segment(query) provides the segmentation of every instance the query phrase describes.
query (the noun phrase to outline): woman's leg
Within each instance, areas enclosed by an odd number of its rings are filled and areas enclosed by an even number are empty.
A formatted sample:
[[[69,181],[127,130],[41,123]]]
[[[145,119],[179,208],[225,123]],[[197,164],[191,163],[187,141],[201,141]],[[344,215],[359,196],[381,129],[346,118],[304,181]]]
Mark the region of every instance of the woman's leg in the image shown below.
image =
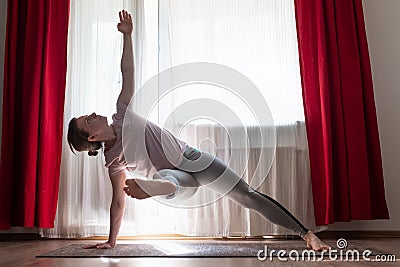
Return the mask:
[[[176,186],[176,191],[171,194],[165,196],[162,198],[168,199],[172,199],[175,201],[179,201],[186,200],[192,197],[196,193],[199,186],[200,186],[194,177],[189,173],[176,169],[163,169],[154,174],[153,179],[166,181],[170,182]]]
[[[281,226],[292,231],[302,237],[308,232],[308,229],[301,224],[291,213],[280,204],[272,198],[253,189],[220,159],[215,157],[208,153],[204,152],[190,153],[187,159],[193,161],[184,163],[183,169],[187,170],[191,168],[195,169],[202,163],[196,162],[200,157],[200,153],[201,153],[201,160],[204,161],[212,162],[208,167],[203,170],[195,172],[190,172],[200,185],[207,186],[212,190],[223,195],[224,195],[247,208],[254,210],[265,218],[273,223]],[[187,156],[188,152],[184,155]]]
[[[189,147],[185,152],[184,156],[188,160],[184,160],[179,167],[182,171],[192,174],[190,176],[195,178],[197,184],[205,186],[218,193],[224,195],[247,208],[254,210],[265,218],[273,223],[281,226],[292,231],[302,237],[307,243],[308,247],[318,251],[331,248],[325,244],[316,236],[299,222],[293,215],[274,199],[253,189],[220,159],[215,157],[208,153],[199,151]],[[131,194],[128,192],[137,190],[141,191],[142,185],[138,186],[136,179],[131,179],[126,181],[127,187],[124,192],[135,198],[135,194]],[[143,181],[147,187],[152,188],[162,187],[166,188],[166,185],[162,185],[160,180],[149,180]],[[174,182],[172,176],[168,179],[163,179],[164,182],[172,188],[167,190],[175,193],[175,185],[179,189],[179,179]],[[181,179],[181,183],[193,183],[192,179]]]
[[[181,165],[182,169],[189,172],[197,181],[201,185],[209,187],[211,190],[224,195],[247,208],[254,210],[266,219],[275,224],[281,226],[294,232],[307,241],[308,246],[316,250],[329,249],[329,247],[323,243],[311,232],[304,226],[286,209],[282,205],[272,198],[253,189],[220,159],[208,153],[191,148],[187,148],[184,155],[186,159]],[[204,167],[204,161],[208,164],[207,168],[200,170],[199,166]],[[190,172],[190,169],[197,170],[193,172]]]

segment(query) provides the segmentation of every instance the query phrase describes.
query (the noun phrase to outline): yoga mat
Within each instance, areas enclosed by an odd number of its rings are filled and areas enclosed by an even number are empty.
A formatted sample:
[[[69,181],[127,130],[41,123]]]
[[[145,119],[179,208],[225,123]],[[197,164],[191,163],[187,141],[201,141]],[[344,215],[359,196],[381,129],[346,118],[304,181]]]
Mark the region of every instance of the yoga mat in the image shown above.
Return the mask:
[[[206,257],[249,257],[266,256],[265,251],[267,251],[267,257],[277,257],[278,250],[283,250],[281,257],[296,256],[296,250],[300,258],[304,250],[306,254],[312,250],[307,249],[305,242],[301,241],[207,241],[201,240],[197,241],[189,240],[143,240],[139,241],[133,241],[129,243],[118,243],[114,249],[82,249],[83,244],[74,244],[39,255],[36,257],[67,258],[87,258],[108,257],[123,258],[146,257],[173,257],[177,258]],[[336,245],[336,241],[326,242],[334,249],[339,250],[335,253],[339,258],[341,250],[344,257],[347,250],[358,250],[361,260],[363,251],[369,249],[371,252],[370,256],[387,254],[376,249],[363,246],[361,241],[357,241],[351,242],[347,248],[339,249]],[[316,257],[321,257],[321,252],[315,252]],[[323,257],[330,257],[325,251]],[[95,244],[95,241],[87,244]]]

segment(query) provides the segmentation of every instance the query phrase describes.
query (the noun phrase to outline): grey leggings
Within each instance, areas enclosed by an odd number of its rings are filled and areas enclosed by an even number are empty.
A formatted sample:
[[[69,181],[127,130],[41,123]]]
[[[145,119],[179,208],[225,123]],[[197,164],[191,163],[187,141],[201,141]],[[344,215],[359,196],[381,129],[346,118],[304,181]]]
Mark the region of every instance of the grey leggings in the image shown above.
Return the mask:
[[[168,180],[176,184],[178,189],[176,193],[166,198],[185,197],[190,197],[195,193],[198,186],[206,186],[213,191],[224,195],[247,208],[254,210],[266,219],[275,224],[290,230],[302,237],[308,232],[308,229],[301,224],[290,212],[274,199],[253,189],[220,159],[206,152],[200,151],[187,145],[184,155],[184,159],[177,169],[173,170],[166,169],[158,171],[159,178]]]

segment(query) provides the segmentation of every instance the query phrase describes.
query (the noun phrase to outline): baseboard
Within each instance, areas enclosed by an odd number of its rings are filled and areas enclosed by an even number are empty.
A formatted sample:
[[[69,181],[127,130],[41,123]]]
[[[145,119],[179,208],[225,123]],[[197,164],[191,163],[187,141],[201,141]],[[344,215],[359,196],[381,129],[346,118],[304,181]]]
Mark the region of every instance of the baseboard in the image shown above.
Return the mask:
[[[36,233],[0,233],[0,242],[15,241],[37,240],[38,240],[42,239],[40,235]]]
[[[263,240],[267,239],[286,240],[292,240],[299,239],[299,237],[295,235],[279,235],[257,236],[241,236],[219,237],[205,237],[189,236],[174,234],[164,234],[160,235],[150,235],[128,236],[122,236],[118,237],[118,240],[160,240],[164,239],[171,240],[235,240],[243,239],[250,240]],[[335,239],[342,238],[351,239],[374,238],[400,238],[400,231],[324,231],[317,233],[317,236],[323,239]],[[0,233],[0,242],[34,240],[49,240],[49,238],[42,238],[38,233]],[[107,236],[92,236],[94,237],[82,238],[77,238],[80,240],[103,240],[107,239]]]

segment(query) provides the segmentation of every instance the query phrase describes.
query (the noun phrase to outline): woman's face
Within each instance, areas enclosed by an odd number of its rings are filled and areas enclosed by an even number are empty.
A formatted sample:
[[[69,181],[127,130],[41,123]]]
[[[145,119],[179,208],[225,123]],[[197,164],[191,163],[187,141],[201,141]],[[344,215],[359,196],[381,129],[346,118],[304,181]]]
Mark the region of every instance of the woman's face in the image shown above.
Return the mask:
[[[90,134],[88,135],[90,136],[99,135],[108,125],[107,117],[101,116],[93,112],[92,114],[88,115],[84,115],[78,118],[77,119],[76,123],[78,128]]]

